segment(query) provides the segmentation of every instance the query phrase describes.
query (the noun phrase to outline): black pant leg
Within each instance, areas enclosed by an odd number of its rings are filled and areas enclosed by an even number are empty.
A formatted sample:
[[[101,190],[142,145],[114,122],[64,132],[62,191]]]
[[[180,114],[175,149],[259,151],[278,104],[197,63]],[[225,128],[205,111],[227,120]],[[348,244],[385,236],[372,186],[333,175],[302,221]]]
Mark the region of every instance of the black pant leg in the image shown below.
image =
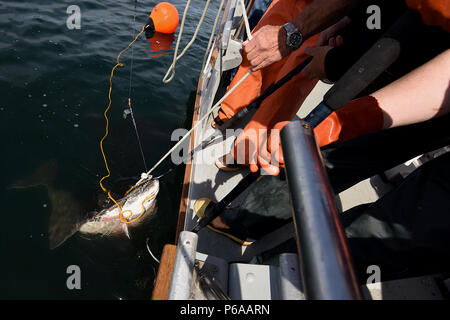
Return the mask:
[[[450,271],[450,152],[423,165],[408,176],[403,183],[374,203],[353,208],[342,214],[342,221],[360,278],[366,276],[366,268],[371,265],[378,265],[381,269],[382,280],[404,277],[409,277],[433,273]]]

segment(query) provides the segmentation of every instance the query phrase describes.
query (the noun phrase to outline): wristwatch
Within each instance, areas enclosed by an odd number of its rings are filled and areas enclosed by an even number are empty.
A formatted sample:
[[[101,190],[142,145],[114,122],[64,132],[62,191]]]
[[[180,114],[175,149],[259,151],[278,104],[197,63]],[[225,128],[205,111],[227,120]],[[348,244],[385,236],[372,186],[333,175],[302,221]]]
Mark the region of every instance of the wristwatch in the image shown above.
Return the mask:
[[[296,28],[294,24],[290,22],[287,23],[283,25],[283,27],[286,31],[287,36],[286,38],[286,42],[287,46],[293,50],[297,49],[302,45],[303,41],[303,36],[300,31]]]

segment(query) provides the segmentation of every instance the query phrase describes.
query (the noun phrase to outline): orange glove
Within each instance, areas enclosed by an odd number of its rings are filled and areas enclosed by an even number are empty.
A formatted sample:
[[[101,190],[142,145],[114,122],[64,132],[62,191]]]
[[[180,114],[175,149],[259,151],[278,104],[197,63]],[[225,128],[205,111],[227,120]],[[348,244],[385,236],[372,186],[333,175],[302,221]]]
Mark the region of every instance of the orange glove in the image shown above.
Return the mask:
[[[330,115],[314,129],[316,140],[320,148],[321,147],[337,141],[343,141],[362,135],[377,131],[382,129],[384,121],[384,116],[383,111],[379,106],[378,102],[373,96],[366,96],[350,102],[340,109],[334,112]]]
[[[281,151],[280,132],[284,126],[291,121],[283,121],[276,124],[271,130],[267,131],[267,127],[254,121],[251,125],[251,128],[247,128],[243,133],[239,135],[235,142],[234,155],[234,159],[237,159],[237,163],[243,164],[244,163],[249,164],[251,172],[257,172],[261,168],[269,175],[277,176],[280,171],[280,167],[284,168],[284,159]]]
[[[280,133],[284,126],[290,123],[290,121],[283,121],[276,124],[272,130],[272,134],[269,137],[268,148],[269,146],[269,152],[273,157],[272,164],[272,168],[265,169],[266,172],[276,172],[276,175],[278,175],[280,167],[284,169],[284,159],[281,146]],[[261,160],[260,163],[264,163]],[[266,166],[267,168],[267,163]]]
[[[236,162],[240,164],[249,164],[251,172],[257,172],[260,166],[268,175],[278,175],[279,171],[278,166],[273,160],[270,150],[270,136],[273,135],[273,130],[267,129],[271,126],[251,120],[242,133],[237,138],[234,144],[234,153],[233,155]]]
[[[379,106],[378,102],[373,96],[366,96],[350,102],[339,110],[334,112],[314,129],[316,140],[320,148],[337,141],[344,141],[362,135],[377,131],[382,129],[384,122],[384,116],[383,111]],[[276,124],[271,130],[267,131],[267,126],[254,121],[249,123],[250,128],[246,128],[245,133],[240,135],[235,141],[234,156],[238,163],[246,163],[250,165],[250,171],[255,172],[261,167],[267,174],[275,176],[279,174],[280,167],[284,167],[284,160],[281,147],[280,133],[284,126],[291,121],[283,121]]]
[[[373,96],[366,96],[359,99],[352,101],[339,110],[334,112],[315,128],[314,131],[317,143],[321,147],[337,141],[344,141],[362,135],[377,131],[382,129],[384,121],[383,111],[379,106],[378,102]],[[272,156],[271,162],[266,160],[269,158],[258,155],[258,162],[267,173],[273,175],[278,175],[280,167],[284,168],[284,159],[281,146],[280,135],[281,130],[291,121],[283,121],[276,124],[272,130],[272,134],[269,137],[267,145],[268,149],[268,153]]]

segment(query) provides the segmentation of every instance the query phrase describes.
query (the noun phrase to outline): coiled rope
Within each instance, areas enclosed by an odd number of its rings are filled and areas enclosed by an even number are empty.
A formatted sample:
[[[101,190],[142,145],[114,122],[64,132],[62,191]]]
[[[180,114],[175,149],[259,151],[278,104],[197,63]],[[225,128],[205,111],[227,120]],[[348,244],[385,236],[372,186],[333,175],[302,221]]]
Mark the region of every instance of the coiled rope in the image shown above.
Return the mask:
[[[191,0],[188,0],[184,11],[181,25],[174,53],[173,61],[162,81],[164,83],[168,83],[174,79],[175,73],[175,68],[176,64],[187,51],[194,42],[196,38],[201,26],[203,22],[208,8],[211,0],[207,0],[203,11],[200,19],[197,25],[197,27],[190,41],[183,50],[180,55],[177,56],[177,54],[182,37],[182,34],[184,29],[185,21],[190,4]],[[218,15],[221,13],[219,9]]]

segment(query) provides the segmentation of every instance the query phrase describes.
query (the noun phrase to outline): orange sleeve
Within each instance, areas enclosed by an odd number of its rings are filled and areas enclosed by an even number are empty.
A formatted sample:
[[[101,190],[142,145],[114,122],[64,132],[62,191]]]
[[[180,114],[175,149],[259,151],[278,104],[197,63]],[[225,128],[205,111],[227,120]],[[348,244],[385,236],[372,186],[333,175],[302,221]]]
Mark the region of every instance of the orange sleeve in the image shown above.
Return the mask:
[[[448,32],[450,32],[450,1],[446,0],[406,0],[408,7],[415,10],[419,11],[425,24],[436,26],[440,26]]]

